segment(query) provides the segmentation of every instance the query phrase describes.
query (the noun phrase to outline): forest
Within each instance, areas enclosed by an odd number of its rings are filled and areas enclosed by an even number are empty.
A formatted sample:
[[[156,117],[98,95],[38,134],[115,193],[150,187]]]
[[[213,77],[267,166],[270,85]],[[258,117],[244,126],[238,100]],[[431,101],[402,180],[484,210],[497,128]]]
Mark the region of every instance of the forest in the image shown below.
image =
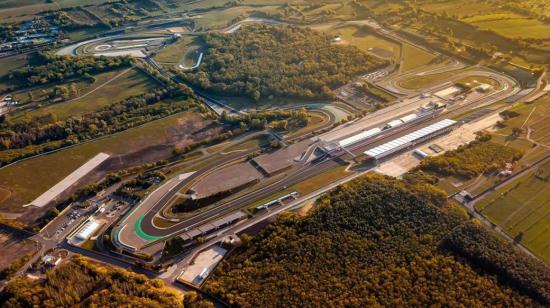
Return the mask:
[[[208,307],[213,307],[212,303],[201,298],[194,292],[185,293],[182,298],[181,294],[167,288],[161,280],[152,280],[143,275],[138,274],[97,264],[83,257],[75,256],[69,261],[46,274],[45,280],[34,281],[27,278],[17,278],[11,281],[0,294],[0,307],[73,307],[77,306],[92,307]]]
[[[256,101],[267,98],[282,97],[309,99],[324,99],[333,97],[332,88],[345,84],[357,76],[384,66],[386,62],[365,53],[355,47],[334,45],[330,36],[308,29],[286,26],[248,25],[232,34],[208,33],[203,36],[207,48],[204,59],[198,71],[180,74],[183,78],[194,85],[223,95],[246,96]]]
[[[13,71],[10,75],[10,79],[23,82],[27,87],[54,82],[62,82],[73,78],[86,77],[91,75],[116,69],[122,67],[130,66],[131,58],[127,57],[82,57],[60,56],[46,52],[42,52],[37,55],[37,65],[29,66],[22,69]]]
[[[522,290],[546,305],[550,305],[550,276],[548,272],[548,266],[532,258],[517,252],[512,245],[497,237],[490,234],[488,230],[477,224],[471,223],[467,223],[457,228],[444,239],[444,246],[458,255],[463,257],[474,265],[487,271],[497,274],[501,279]]]
[[[431,185],[419,182],[413,185],[401,180],[374,175],[368,175],[341,186],[321,197],[316,208],[305,217],[288,214],[253,237],[244,237],[243,244],[227,260],[222,262],[205,286],[206,290],[235,306],[248,307],[298,306],[302,307],[339,306],[366,307],[378,306],[395,307],[426,306],[493,306],[520,307],[545,305],[548,298],[534,295],[528,289],[544,287],[544,277],[550,277],[550,269],[544,265],[533,267],[530,271],[541,271],[538,275],[510,281],[506,280],[508,273],[504,268],[487,268],[481,263],[474,264],[462,254],[458,256],[441,243],[450,241],[453,230],[469,222],[465,212],[446,201],[445,195]],[[516,268],[534,266],[522,256],[518,255],[511,258],[517,261]],[[476,237],[470,237],[460,246],[467,247],[475,243]],[[488,245],[485,255],[496,248]],[[498,261],[503,255],[495,254],[491,256]],[[513,254],[519,253],[511,249],[506,253]]]
[[[519,150],[492,142],[491,141],[491,136],[487,134],[481,134],[475,140],[466,145],[463,145],[452,151],[448,151],[443,155],[434,157],[430,157],[422,161],[416,169],[432,173],[443,176],[455,176],[469,179],[484,173],[492,172],[504,167],[505,163],[512,163],[518,160],[522,157],[523,153]]]

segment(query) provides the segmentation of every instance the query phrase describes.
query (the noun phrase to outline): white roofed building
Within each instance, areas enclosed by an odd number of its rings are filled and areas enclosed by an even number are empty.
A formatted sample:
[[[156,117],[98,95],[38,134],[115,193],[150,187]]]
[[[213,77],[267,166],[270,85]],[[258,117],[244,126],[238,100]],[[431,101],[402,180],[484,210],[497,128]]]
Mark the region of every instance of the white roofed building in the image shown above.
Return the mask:
[[[445,119],[416,131],[381,145],[364,152],[366,156],[376,159],[380,159],[390,155],[408,147],[414,145],[427,139],[442,133],[452,128],[457,122],[449,119]]]
[[[376,135],[382,132],[383,131],[379,128],[375,128],[371,129],[349,137],[339,141],[338,144],[341,147],[346,147],[367,139]]]
[[[433,94],[436,96],[443,99],[447,99],[456,95],[462,92],[463,91],[460,87],[456,86],[453,86],[446,88],[435,93]]]
[[[403,123],[407,123],[412,121],[418,118],[417,114],[413,114],[415,113],[411,114],[410,114],[403,117],[398,120],[401,120]]]
[[[91,220],[87,222],[84,225],[78,232],[75,236],[78,240],[85,241],[89,239],[98,229],[101,226],[98,222]]]
[[[476,91],[481,92],[487,92],[492,89],[492,86],[488,84],[482,84],[477,87],[476,86]]]
[[[394,128],[399,126],[403,124],[403,121],[400,119],[396,119],[398,120],[393,120],[389,122],[386,124],[386,128]]]

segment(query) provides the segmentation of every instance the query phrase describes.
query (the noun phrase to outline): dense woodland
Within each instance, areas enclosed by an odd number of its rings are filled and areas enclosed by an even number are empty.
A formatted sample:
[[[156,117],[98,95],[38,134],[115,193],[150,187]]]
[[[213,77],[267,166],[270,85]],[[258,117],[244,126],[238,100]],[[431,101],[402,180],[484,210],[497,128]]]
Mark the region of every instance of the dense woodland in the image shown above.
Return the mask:
[[[540,266],[530,269],[541,273],[511,282],[507,280],[508,271],[470,264],[464,253],[457,257],[441,244],[452,239],[453,230],[467,222],[465,212],[446,202],[444,193],[422,182],[412,185],[400,180],[370,175],[341,186],[320,199],[318,207],[306,217],[286,216],[251,239],[245,237],[243,246],[219,266],[211,280],[207,281],[205,288],[235,306],[250,307],[296,306],[305,307],[336,306],[366,307],[373,306],[405,307],[416,306],[491,306],[524,307],[545,304],[545,299],[524,290],[541,285],[531,281],[550,276],[548,267]],[[533,266],[526,258],[510,248],[507,253],[512,254],[517,268]],[[465,239],[460,247],[468,247],[479,241],[475,237]],[[489,246],[483,249],[497,260],[503,257],[491,251],[496,247]],[[490,236],[484,232],[480,237]]]
[[[48,272],[44,281],[33,281],[26,278],[18,278],[10,282],[0,294],[0,306],[5,307],[72,307],[76,306],[95,307],[213,307],[212,303],[200,298],[193,292],[187,293],[183,296],[165,287],[163,282],[159,280],[151,280],[144,276],[123,270],[115,269],[99,265],[81,257],[74,257],[71,261],[52,271]]]
[[[24,82],[26,86],[33,86],[41,84],[46,84],[52,82],[62,82],[73,78],[86,77],[95,74],[116,69],[122,67],[129,66],[131,62],[131,58],[127,57],[82,57],[60,56],[48,52],[38,53],[37,60],[38,65],[29,66],[11,73],[10,78],[13,80]]]
[[[479,225],[471,223],[467,223],[454,230],[444,241],[444,246],[458,255],[463,257],[474,265],[488,272],[495,274],[501,279],[530,295],[546,305],[550,305],[550,269],[547,265],[537,261],[533,258],[517,252],[515,248],[509,243],[489,233],[487,229]]]
[[[288,97],[310,99],[328,98],[333,96],[331,89],[348,82],[357,75],[371,71],[386,63],[351,46],[346,47],[332,44],[332,37],[308,29],[284,26],[249,25],[231,34],[208,33],[203,36],[207,48],[203,62],[197,72],[183,73],[182,77],[193,84],[220,94],[250,97],[258,102],[261,98]]]
[[[522,157],[523,153],[516,149],[499,144],[490,141],[490,135],[482,134],[474,141],[466,145],[462,145],[457,150],[449,151],[440,156],[430,157],[423,160],[417,169],[443,176],[456,176],[469,179],[484,173],[492,172],[504,167],[505,163],[512,163],[518,160]]]

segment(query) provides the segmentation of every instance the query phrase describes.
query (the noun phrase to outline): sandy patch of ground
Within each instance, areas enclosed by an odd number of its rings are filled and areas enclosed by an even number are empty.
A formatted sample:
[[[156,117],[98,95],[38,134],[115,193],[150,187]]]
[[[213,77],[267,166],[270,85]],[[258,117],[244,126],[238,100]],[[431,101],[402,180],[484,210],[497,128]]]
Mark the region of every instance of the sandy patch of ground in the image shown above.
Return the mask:
[[[302,216],[306,216],[315,205],[317,200],[316,198],[305,201],[304,204],[295,212],[299,215]]]
[[[0,188],[0,204],[9,199],[12,194],[11,190],[1,187]]]
[[[387,175],[389,176],[398,177],[402,175],[419,164],[420,160],[413,155],[412,151],[410,151],[393,158],[388,161],[382,163],[375,171],[381,174]]]
[[[186,28],[182,27],[170,27],[172,28],[167,28],[167,30],[171,33],[184,33],[188,32]]]
[[[183,281],[189,283],[196,285],[200,285],[204,280],[212,271],[218,263],[222,260],[224,256],[228,251],[218,246],[214,246],[209,249],[204,251],[197,255],[197,256],[191,265],[184,270],[182,274],[178,279]],[[202,272],[203,276],[199,276]]]
[[[36,252],[38,248],[37,244],[31,241],[9,233],[9,232],[0,228],[0,250],[1,254],[0,261],[0,270],[7,267],[14,261],[18,258],[23,256],[27,254]]]

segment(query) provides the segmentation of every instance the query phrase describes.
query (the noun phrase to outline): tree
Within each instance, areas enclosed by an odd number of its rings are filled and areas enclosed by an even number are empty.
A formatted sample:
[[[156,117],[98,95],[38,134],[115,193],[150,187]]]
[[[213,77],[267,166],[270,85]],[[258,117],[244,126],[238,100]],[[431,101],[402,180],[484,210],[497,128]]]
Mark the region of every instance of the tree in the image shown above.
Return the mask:
[[[69,96],[72,98],[74,98],[78,96],[78,90],[75,83],[70,83],[69,88]]]
[[[253,90],[252,99],[257,102],[260,100],[261,96],[261,95],[260,91],[256,90],[254,92]]]
[[[277,121],[273,122],[273,126],[275,130],[277,130],[282,131],[287,130],[288,126],[288,121],[286,120],[280,120],[282,121]]]

